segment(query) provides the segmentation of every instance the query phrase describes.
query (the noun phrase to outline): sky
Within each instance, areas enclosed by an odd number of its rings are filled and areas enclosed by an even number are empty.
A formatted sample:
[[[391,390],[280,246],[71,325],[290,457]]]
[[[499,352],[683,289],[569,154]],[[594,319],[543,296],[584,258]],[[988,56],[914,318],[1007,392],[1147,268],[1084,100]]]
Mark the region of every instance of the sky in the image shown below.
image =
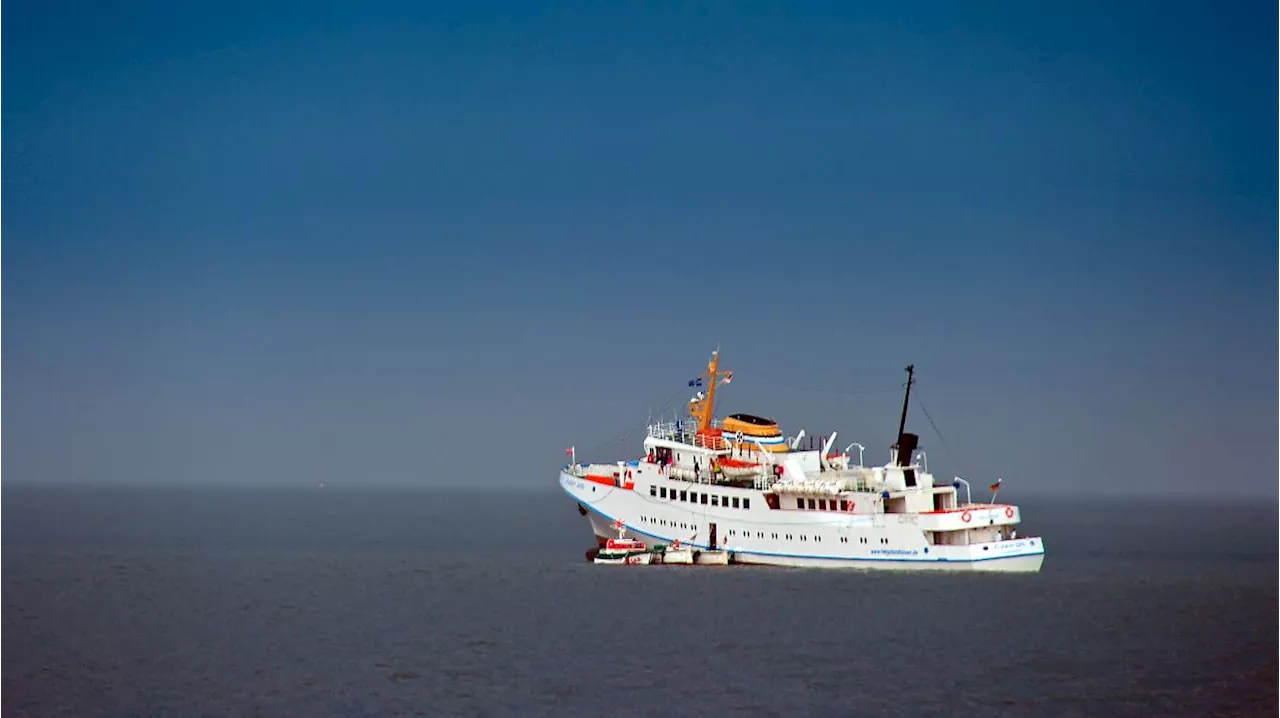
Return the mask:
[[[568,445],[585,461],[636,458],[646,419],[684,407],[692,379],[718,345],[734,377],[718,408],[776,417],[786,433],[829,434],[867,445],[867,461],[884,462],[896,431],[906,364],[917,366],[910,418],[934,474],[1004,482],[1004,494],[1275,497],[1277,488],[1276,172],[1274,3],[1054,3],[325,3],[9,2],[3,27],[2,250],[4,482],[209,485],[553,487]]]

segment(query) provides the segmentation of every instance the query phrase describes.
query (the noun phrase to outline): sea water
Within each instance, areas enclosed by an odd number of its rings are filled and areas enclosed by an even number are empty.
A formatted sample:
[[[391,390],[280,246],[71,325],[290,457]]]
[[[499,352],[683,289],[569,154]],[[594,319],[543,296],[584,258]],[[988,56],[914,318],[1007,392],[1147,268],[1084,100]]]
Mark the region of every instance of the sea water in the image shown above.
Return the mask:
[[[571,500],[553,491],[483,492],[337,489],[17,488],[3,490],[3,715],[7,716],[88,716],[816,715],[1260,715],[1277,714],[1277,513],[1273,503],[1200,505],[1101,500],[1006,499],[1023,505],[1022,534],[1045,536],[1048,555],[1038,575],[982,575],[740,567],[610,567],[587,564],[582,557],[594,540]]]

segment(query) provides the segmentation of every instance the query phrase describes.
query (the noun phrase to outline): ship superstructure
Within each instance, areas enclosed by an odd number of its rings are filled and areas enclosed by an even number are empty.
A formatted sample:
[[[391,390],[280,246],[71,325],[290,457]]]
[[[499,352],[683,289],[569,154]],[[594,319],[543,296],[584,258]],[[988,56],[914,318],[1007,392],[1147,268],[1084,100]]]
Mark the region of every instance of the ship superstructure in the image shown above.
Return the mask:
[[[995,502],[996,482],[990,503],[973,503],[966,479],[940,483],[918,462],[919,436],[905,431],[915,367],[909,367],[903,410],[889,462],[880,466],[863,466],[861,449],[856,463],[849,453],[834,451],[837,434],[810,440],[811,449],[802,448],[803,433],[788,440],[774,420],[740,413],[717,420],[713,415],[716,389],[732,380],[732,373],[719,369],[719,351],[712,354],[705,373],[706,387],[689,401],[689,419],[650,424],[640,459],[603,464],[574,462],[562,468],[559,482],[588,519],[600,545],[619,532],[655,544],[683,543],[698,549],[727,551],[734,563],[796,566],[895,569],[1038,571],[1045,555],[1042,538],[1017,535],[1022,513],[1016,505]]]

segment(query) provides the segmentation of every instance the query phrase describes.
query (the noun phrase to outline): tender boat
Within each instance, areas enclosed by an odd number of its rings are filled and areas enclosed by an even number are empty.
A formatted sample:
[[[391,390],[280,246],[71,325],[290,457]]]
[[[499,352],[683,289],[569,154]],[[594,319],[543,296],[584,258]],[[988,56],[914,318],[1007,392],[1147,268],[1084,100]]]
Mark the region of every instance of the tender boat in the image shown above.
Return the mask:
[[[694,552],[692,548],[686,544],[682,544],[679,539],[675,539],[671,544],[667,545],[661,554],[663,564],[678,564],[689,565],[694,563]]]
[[[697,565],[728,565],[729,561],[729,552],[722,550],[701,550],[695,553],[694,560]]]
[[[788,449],[781,430],[774,420],[752,415],[738,413],[724,418],[719,428],[732,448],[745,447],[754,448],[758,446],[771,453],[783,453]]]
[[[651,563],[653,554],[643,542],[626,537],[626,523],[619,520],[614,522],[614,527],[618,534],[616,538],[609,538],[603,547],[596,552],[593,562],[597,564],[626,565],[647,565]]]

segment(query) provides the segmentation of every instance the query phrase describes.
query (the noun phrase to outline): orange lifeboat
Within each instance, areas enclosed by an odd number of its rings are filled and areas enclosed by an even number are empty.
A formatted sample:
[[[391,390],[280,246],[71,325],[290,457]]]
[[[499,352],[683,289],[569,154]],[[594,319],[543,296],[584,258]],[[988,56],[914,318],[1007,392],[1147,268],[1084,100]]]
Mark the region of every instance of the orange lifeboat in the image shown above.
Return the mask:
[[[772,419],[746,414],[735,414],[727,417],[722,421],[722,430],[726,435],[730,444],[750,450],[758,450],[757,443],[770,453],[786,453],[788,449],[781,431],[776,422]]]

